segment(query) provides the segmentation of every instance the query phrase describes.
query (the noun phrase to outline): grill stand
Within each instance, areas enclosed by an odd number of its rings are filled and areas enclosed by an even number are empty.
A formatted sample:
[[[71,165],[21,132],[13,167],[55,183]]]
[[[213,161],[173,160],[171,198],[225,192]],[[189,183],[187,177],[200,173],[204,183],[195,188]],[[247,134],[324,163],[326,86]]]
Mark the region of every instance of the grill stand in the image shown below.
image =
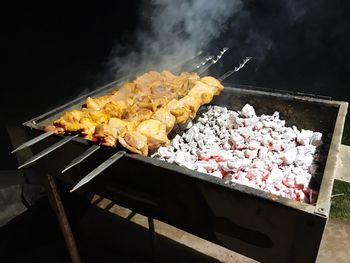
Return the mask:
[[[60,197],[55,180],[53,176],[47,173],[48,185],[47,190],[50,204],[55,213],[60,225],[61,230],[63,235],[70,255],[73,263],[81,263],[81,259],[79,253],[69,222]],[[151,255],[151,262],[157,262],[156,255],[156,234],[154,224],[154,219],[150,217],[147,217],[148,221],[148,229],[150,241]],[[137,213],[133,212],[129,217],[131,217]]]
[[[55,180],[51,174],[47,174],[48,186],[47,188],[50,204],[52,208],[55,213],[61,229],[66,245],[73,263],[81,263],[81,260],[72,231],[65,211],[59,194]]]
[[[148,229],[150,237],[151,251],[151,256],[152,262],[157,262],[156,257],[156,235],[154,226],[154,222],[153,218],[147,217],[148,219]]]
[[[73,263],[81,263],[81,260],[77,246],[63,205],[60,196],[55,180],[53,176],[47,173],[47,177],[48,185],[47,190],[50,203],[51,206],[56,215],[58,221],[68,250]],[[148,221],[148,229],[150,241],[151,255],[151,262],[157,262],[156,255],[156,234],[154,224],[154,219],[150,217],[147,217]],[[137,214],[134,211],[133,214]]]
[[[71,228],[63,205],[60,196],[54,177],[50,174],[47,174],[45,184],[48,195],[49,202],[56,216],[58,221],[68,250],[73,263],[81,263],[81,260]],[[7,125],[7,130],[13,145],[16,147],[21,143],[28,140],[26,132],[18,126],[14,125]],[[16,153],[16,157],[19,164],[23,164],[27,160],[33,156],[33,154],[30,148],[26,148]]]

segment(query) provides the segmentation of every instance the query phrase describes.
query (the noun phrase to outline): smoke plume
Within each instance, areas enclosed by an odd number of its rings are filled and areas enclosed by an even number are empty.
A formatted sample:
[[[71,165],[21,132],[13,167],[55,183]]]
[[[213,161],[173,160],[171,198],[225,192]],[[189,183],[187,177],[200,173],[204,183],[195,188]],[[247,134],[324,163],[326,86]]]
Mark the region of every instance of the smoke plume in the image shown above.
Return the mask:
[[[207,0],[182,0],[178,1],[168,0],[153,0],[149,6],[144,1],[141,15],[141,28],[136,32],[135,43],[132,50],[125,46],[117,46],[113,51],[111,63],[112,72],[121,74],[128,73],[144,72],[151,69],[158,70],[171,68],[173,66],[195,56],[201,50],[207,50],[210,42],[218,37],[229,28],[228,19],[242,10],[242,0],[219,0],[215,1]],[[217,46],[218,50],[224,46]]]
[[[322,94],[335,93],[327,88],[335,84],[346,91],[350,64],[347,60],[349,52],[349,23],[345,23],[350,9],[350,2],[345,0],[327,1],[288,0],[284,1],[266,0],[262,1],[254,0],[154,0],[149,2],[144,1],[139,16],[139,29],[135,32],[130,32],[134,41],[122,46],[120,44],[114,48],[108,67],[110,78],[115,78],[116,74],[129,74],[142,73],[151,69],[167,69],[194,56],[201,50],[206,54],[215,56],[225,47],[230,48],[219,62],[210,68],[208,74],[217,77],[239,65],[245,57],[254,57],[240,72],[231,75],[226,81],[238,84],[246,84],[292,90],[301,89],[305,92]]]

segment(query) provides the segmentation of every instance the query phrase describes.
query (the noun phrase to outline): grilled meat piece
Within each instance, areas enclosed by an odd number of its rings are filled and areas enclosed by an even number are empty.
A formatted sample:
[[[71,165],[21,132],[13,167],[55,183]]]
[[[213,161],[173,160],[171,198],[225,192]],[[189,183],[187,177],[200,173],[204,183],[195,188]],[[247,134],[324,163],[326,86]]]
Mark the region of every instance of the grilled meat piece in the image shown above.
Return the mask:
[[[152,116],[151,118],[155,120],[157,120],[165,124],[166,128],[166,133],[168,134],[173,128],[176,122],[176,120],[175,116],[170,113],[170,112],[163,108],[159,108],[161,109],[156,110]]]
[[[137,78],[133,81],[122,85],[119,89],[113,91],[109,94],[95,98],[88,97],[82,109],[65,112],[63,116],[54,122],[54,126],[48,126],[45,130],[53,130],[57,132],[77,132],[86,138],[96,140],[105,145],[115,147],[118,141],[126,148],[135,153],[147,155],[149,150],[153,150],[169,143],[168,135],[176,123],[186,123],[189,118],[194,118],[200,106],[211,101],[214,95],[219,94],[223,87],[215,78],[209,77],[199,78],[198,74],[185,72],[177,76],[168,71],[157,72],[151,71]]]
[[[148,148],[151,150],[155,149],[161,146],[167,145],[171,142],[170,141],[167,136],[166,129],[166,125],[158,120],[150,119],[142,121],[138,126],[137,125],[136,131],[147,137]]]
[[[147,156],[148,154],[148,146],[147,137],[136,131],[128,131],[123,137],[119,137],[119,141],[121,144],[123,146],[132,152]]]

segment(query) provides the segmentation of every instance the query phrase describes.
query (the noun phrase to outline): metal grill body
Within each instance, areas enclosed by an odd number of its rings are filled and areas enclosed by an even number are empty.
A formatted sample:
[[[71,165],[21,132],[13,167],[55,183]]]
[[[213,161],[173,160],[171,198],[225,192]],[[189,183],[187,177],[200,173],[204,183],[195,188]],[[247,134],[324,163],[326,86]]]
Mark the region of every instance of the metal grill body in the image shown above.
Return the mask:
[[[127,207],[141,214],[157,219],[252,258],[264,262],[315,262],[322,237],[329,214],[331,193],[335,174],[336,162],[340,145],[347,107],[347,103],[309,96],[297,95],[279,91],[268,91],[261,89],[227,84],[222,93],[213,100],[211,104],[226,107],[233,110],[238,110],[247,103],[255,108],[257,114],[270,114],[279,110],[281,118],[286,120],[288,126],[295,125],[301,128],[320,131],[324,134],[331,134],[332,138],[317,202],[315,206],[301,203],[266,193],[256,189],[233,183],[225,183],[224,180],[151,158],[133,154],[128,154],[79,191],[93,192],[112,200],[117,204]],[[70,185],[74,185],[83,177],[114,153],[117,149],[103,148],[62,175],[61,170],[73,159],[92,145],[83,138],[75,138],[70,142],[36,162],[34,168],[46,174],[50,174]],[[80,107],[86,96],[84,96],[23,124],[31,138],[42,133],[42,129],[67,110]],[[33,154],[62,139],[62,136],[54,135],[31,147]],[[103,95],[116,86],[119,82],[114,82],[88,95],[91,96]]]

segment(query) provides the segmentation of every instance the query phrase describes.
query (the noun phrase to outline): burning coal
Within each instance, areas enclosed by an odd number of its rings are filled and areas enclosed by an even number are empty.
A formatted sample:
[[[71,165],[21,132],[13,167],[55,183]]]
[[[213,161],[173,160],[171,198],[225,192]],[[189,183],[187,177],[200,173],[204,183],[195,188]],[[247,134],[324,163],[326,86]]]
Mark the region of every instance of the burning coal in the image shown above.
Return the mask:
[[[321,159],[320,147],[323,143],[321,133],[308,130],[301,130],[296,127],[285,127],[285,121],[280,119],[278,111],[271,115],[256,116],[254,108],[247,104],[239,111],[232,111],[223,107],[209,106],[209,110],[201,115],[195,123],[189,123],[182,135],[176,135],[171,146],[159,148],[153,157],[194,170],[237,183],[245,185],[291,199],[308,203],[314,203],[316,191],[311,190],[309,186],[311,178],[316,175],[318,167],[315,161]]]

